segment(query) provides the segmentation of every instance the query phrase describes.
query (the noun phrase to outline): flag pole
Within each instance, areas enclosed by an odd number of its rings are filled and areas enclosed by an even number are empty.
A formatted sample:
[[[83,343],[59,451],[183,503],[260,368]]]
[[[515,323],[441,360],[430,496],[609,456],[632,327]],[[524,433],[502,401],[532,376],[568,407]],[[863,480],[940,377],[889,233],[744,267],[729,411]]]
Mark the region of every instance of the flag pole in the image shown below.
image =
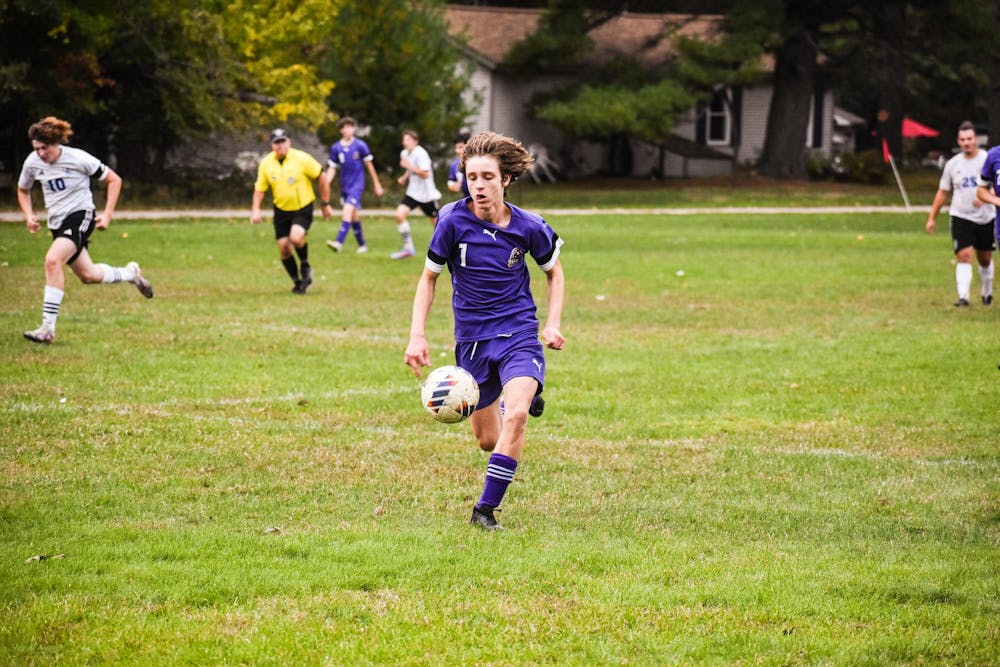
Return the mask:
[[[888,146],[887,142],[884,138],[882,141],[883,147],[883,155],[885,159],[889,163],[891,167],[900,192],[904,202],[907,214],[908,213],[912,212],[910,203],[900,175]]]

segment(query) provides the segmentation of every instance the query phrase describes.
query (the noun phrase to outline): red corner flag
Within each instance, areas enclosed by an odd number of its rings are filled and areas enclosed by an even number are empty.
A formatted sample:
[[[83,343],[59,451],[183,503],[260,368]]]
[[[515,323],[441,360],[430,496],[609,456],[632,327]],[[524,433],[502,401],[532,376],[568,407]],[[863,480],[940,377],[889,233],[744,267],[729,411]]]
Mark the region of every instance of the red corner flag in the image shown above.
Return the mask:
[[[887,141],[884,137],[882,140],[882,150],[884,162],[888,164],[891,162],[891,156],[888,145]]]

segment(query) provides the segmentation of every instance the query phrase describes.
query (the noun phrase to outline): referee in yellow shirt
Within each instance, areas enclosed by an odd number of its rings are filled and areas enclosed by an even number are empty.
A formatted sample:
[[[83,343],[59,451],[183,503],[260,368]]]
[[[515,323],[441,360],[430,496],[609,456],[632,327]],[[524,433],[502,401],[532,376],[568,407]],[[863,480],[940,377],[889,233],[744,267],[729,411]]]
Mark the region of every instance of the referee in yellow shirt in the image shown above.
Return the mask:
[[[273,224],[280,257],[285,269],[294,282],[293,293],[304,294],[313,281],[311,267],[308,260],[308,245],[305,236],[312,223],[315,196],[311,181],[318,180],[323,218],[329,217],[332,212],[329,200],[329,182],[321,177],[322,167],[312,156],[305,152],[291,147],[291,141],[287,131],[279,128],[271,133],[272,152],[265,156],[259,166],[252,201],[251,224],[262,223],[261,205],[268,188],[272,191],[274,210]]]

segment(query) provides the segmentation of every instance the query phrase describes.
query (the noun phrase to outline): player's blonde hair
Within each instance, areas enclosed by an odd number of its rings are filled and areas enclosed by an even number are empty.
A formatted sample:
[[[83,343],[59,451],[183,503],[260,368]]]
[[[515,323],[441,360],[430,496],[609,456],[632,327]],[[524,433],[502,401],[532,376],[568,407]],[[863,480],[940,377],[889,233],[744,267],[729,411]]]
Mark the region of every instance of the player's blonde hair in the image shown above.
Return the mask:
[[[28,131],[29,140],[42,142],[47,145],[64,144],[68,142],[73,133],[70,123],[53,116],[48,116],[31,125]]]
[[[482,156],[489,156],[495,158],[499,165],[501,177],[510,176],[510,183],[514,182],[532,166],[534,159],[526,148],[517,140],[495,132],[482,132],[473,136],[467,141],[460,160],[459,170],[464,173],[467,160],[473,157]]]

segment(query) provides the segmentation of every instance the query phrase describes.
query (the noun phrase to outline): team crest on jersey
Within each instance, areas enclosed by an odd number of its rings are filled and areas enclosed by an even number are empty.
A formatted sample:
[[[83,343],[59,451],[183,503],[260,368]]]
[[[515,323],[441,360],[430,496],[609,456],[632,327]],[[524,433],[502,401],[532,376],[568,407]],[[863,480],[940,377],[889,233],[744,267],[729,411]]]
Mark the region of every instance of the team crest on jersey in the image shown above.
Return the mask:
[[[511,251],[507,264],[509,268],[513,268],[520,262],[524,255],[524,250],[517,247],[514,247]]]

